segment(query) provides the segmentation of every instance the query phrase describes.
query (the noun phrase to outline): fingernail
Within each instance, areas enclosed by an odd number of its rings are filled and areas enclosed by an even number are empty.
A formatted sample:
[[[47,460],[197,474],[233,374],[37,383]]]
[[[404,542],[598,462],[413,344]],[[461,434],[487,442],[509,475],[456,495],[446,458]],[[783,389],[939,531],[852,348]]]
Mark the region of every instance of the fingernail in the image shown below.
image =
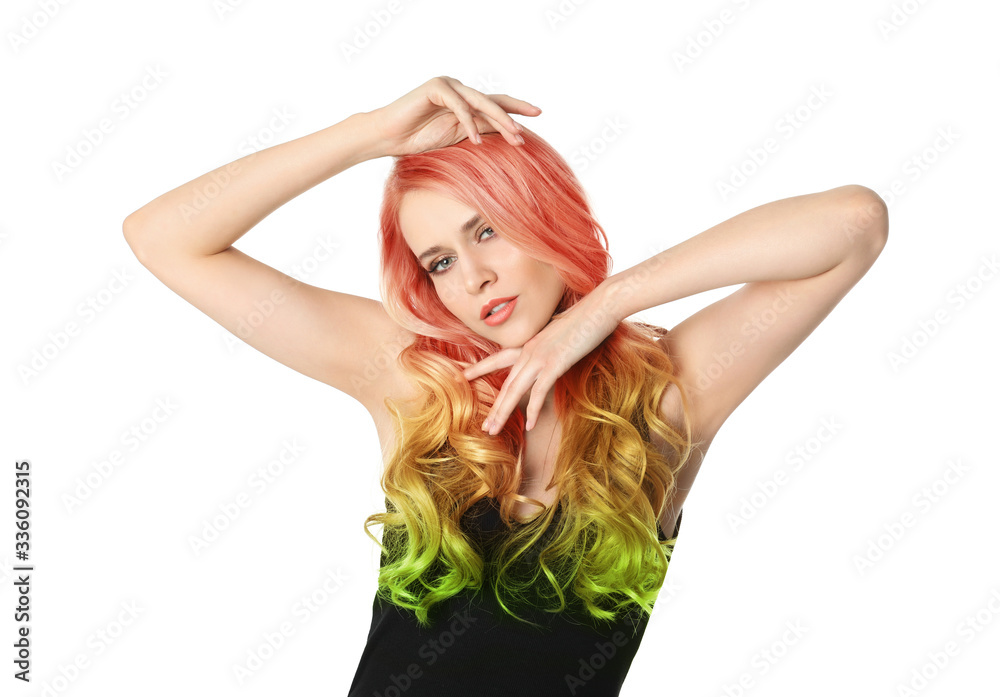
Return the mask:
[[[518,141],[520,144],[524,144],[525,141],[521,135],[517,135],[516,137]]]

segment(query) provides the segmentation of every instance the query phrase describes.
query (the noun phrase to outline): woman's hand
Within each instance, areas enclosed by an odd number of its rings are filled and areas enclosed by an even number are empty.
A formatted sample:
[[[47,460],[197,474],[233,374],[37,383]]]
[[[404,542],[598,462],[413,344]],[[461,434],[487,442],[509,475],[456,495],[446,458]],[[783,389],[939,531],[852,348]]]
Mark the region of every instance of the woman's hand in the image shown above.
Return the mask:
[[[500,431],[525,394],[530,390],[530,397],[526,410],[525,430],[530,431],[534,426],[550,391],[558,378],[564,374],[578,361],[598,346],[612,333],[621,321],[613,312],[606,286],[601,285],[564,312],[553,317],[549,324],[522,346],[503,349],[466,368],[462,373],[470,380],[503,368],[512,367],[483,426],[493,436]]]
[[[391,156],[414,154],[455,144],[467,137],[477,144],[481,142],[479,133],[500,132],[512,144],[524,143],[519,134],[522,129],[507,112],[537,117],[542,110],[522,100],[502,94],[485,95],[450,77],[441,76],[433,78],[390,104],[369,112],[384,147],[384,154]]]

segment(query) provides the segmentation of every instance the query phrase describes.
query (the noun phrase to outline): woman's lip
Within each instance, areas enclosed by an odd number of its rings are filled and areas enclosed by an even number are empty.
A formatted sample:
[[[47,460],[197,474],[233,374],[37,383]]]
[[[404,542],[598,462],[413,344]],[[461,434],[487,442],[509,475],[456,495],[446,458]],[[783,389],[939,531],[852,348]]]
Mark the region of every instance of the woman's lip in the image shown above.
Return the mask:
[[[513,300],[516,296],[507,296],[509,297],[493,299],[481,309],[481,319],[485,319],[491,310],[498,305]]]
[[[490,326],[496,326],[507,320],[513,311],[518,298],[516,296],[511,299],[505,307],[492,315],[486,317],[483,321]]]

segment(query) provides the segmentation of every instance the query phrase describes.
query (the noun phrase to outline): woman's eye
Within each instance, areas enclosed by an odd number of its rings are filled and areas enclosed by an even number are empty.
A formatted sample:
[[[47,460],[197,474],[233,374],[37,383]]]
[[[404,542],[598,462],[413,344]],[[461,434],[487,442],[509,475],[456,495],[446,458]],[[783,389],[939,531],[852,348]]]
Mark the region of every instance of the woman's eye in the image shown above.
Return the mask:
[[[443,262],[451,260],[453,257],[445,257],[432,264],[428,270],[431,275],[439,275],[447,271],[453,265],[450,263],[444,268],[440,270],[435,270],[440,267]],[[478,236],[481,240],[483,234],[488,231],[492,233],[491,238],[497,234],[493,231],[491,227],[485,227],[480,232]]]
[[[434,273],[440,273],[440,271],[436,271],[435,268],[436,269],[444,262],[449,260],[451,258],[445,258],[432,265],[429,272]]]

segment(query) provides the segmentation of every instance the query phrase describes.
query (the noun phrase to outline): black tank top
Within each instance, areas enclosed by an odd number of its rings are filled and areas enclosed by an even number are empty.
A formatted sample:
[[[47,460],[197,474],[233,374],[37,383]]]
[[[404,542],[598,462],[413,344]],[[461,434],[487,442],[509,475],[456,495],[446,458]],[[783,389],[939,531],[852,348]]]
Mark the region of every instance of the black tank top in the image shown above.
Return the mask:
[[[375,597],[370,631],[348,697],[458,697],[483,696],[554,697],[560,695],[579,695],[589,697],[617,697],[649,622],[638,608],[620,614],[614,622],[599,622],[574,612],[551,613],[540,610],[531,612],[517,606],[518,614],[544,626],[541,630],[511,618],[502,611],[487,580],[481,591],[467,589],[433,608],[431,628],[421,628],[411,612]],[[484,498],[466,512],[461,528],[486,553],[497,544],[497,535],[505,530],[496,499]],[[676,539],[680,526],[681,512],[670,539]],[[658,523],[657,530],[660,541],[667,539]],[[548,541],[544,534],[537,544],[539,549]],[[383,534],[406,534],[387,529]],[[561,515],[561,502],[553,516]],[[387,562],[383,551],[381,563]]]

